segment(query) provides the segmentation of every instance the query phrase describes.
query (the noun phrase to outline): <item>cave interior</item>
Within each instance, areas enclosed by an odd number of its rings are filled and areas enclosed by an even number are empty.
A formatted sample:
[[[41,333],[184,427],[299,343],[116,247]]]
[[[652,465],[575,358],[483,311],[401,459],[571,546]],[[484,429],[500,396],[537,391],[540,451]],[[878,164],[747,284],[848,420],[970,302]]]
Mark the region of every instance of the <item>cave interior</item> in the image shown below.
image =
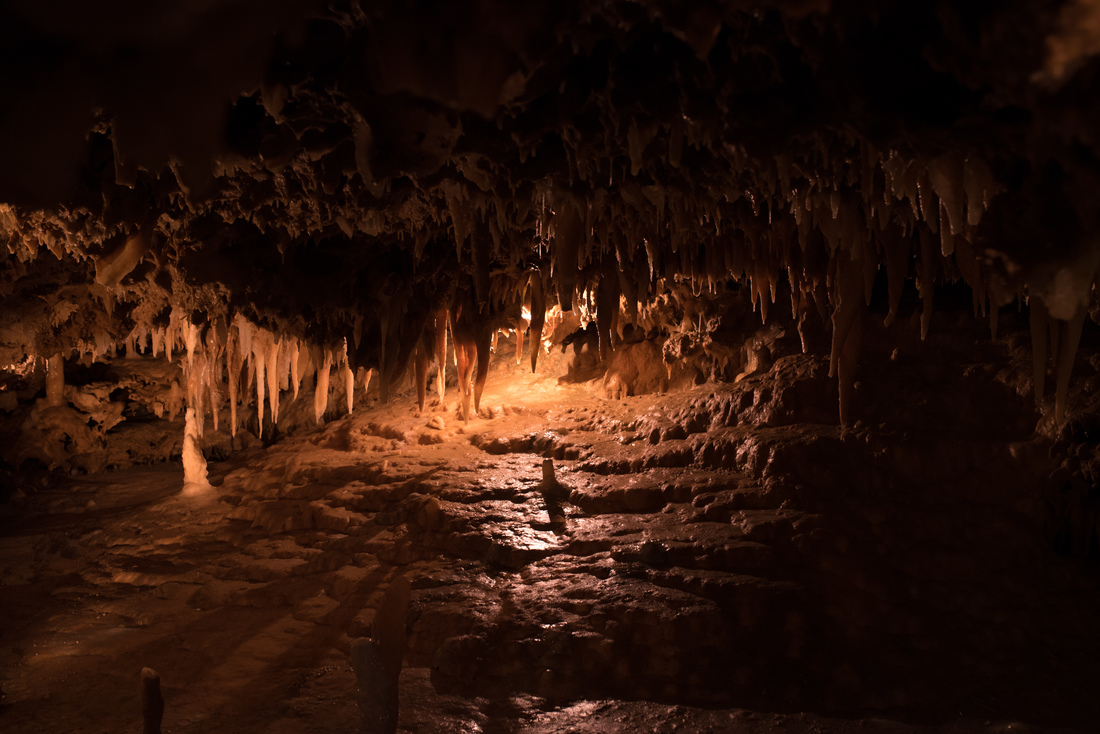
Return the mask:
[[[1100,294],[1100,8],[1089,0],[528,0],[243,0],[102,4],[13,0],[0,9],[0,704],[3,732],[696,732],[1090,732],[1100,720]]]

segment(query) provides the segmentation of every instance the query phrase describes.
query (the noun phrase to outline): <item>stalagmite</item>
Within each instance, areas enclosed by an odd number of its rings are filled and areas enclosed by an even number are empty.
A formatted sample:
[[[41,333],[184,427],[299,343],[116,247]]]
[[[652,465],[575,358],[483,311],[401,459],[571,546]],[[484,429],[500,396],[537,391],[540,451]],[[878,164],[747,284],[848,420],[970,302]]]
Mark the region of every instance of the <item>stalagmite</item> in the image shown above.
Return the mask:
[[[427,376],[430,359],[429,350],[423,341],[419,341],[414,348],[413,360],[417,394],[418,410],[422,413],[426,402],[427,384]]]
[[[64,359],[61,353],[57,353],[50,357],[47,363],[46,386],[46,403],[50,406],[60,406],[65,403],[64,394]]]
[[[199,446],[197,421],[194,408],[188,408],[186,412],[184,439],[182,454],[182,458],[184,470],[184,484],[183,493],[188,495],[201,493],[211,488],[207,476],[207,463]]]
[[[330,371],[332,364],[331,352],[325,350],[322,364],[317,370],[314,399],[314,411],[315,421],[317,425],[322,425],[324,415],[327,409],[329,386]]]

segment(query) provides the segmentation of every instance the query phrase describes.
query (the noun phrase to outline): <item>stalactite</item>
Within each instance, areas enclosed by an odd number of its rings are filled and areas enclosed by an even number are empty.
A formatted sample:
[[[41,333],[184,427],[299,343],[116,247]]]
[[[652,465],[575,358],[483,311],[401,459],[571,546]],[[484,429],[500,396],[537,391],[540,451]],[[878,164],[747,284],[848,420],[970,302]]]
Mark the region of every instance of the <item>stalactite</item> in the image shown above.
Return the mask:
[[[491,353],[490,345],[491,333],[487,328],[481,328],[475,336],[474,344],[477,362],[474,386],[474,407],[475,413],[480,411],[480,400],[485,386],[490,363]]]
[[[1000,186],[986,162],[981,158],[974,155],[968,155],[964,162],[963,171],[963,184],[966,195],[967,223],[971,226],[975,226],[980,223],[983,213],[988,207],[991,198],[1000,190]]]
[[[330,372],[332,364],[332,359],[330,351],[325,349],[322,363],[317,370],[315,385],[314,404],[314,414],[316,425],[322,425],[323,421],[323,417],[327,409]]]
[[[266,339],[269,335],[265,332],[259,331],[252,340],[252,352],[251,363],[253,368],[256,391],[256,405],[258,429],[258,437],[262,439],[263,433],[265,393]]]
[[[279,340],[278,354],[277,358],[278,364],[278,388],[281,393],[291,389],[292,355],[291,343],[295,341],[293,337],[283,334]]]
[[[287,353],[289,365],[289,387],[292,391],[294,400],[296,400],[300,389],[301,375],[299,363],[300,355],[300,347],[297,339],[291,337],[287,339],[288,346]]]
[[[889,310],[883,324],[888,327],[892,324],[896,317],[909,267],[912,241],[910,237],[902,236],[893,239],[884,246],[887,276]]]
[[[938,224],[940,215],[938,202],[932,187],[927,170],[921,171],[917,180],[917,188],[921,217],[932,234],[939,234]]]
[[[316,366],[313,361],[311,350],[306,344],[299,344],[298,348],[297,365],[297,369],[295,381],[295,387],[296,395],[305,376],[313,374],[316,370]]]
[[[256,336],[256,328],[242,316],[238,314],[234,319],[238,332],[238,348],[241,367],[245,376],[244,388],[237,391],[242,398],[242,406],[247,407],[250,403],[250,397],[255,374],[254,362],[255,362],[253,342]],[[262,417],[263,407],[262,402],[257,408]]]
[[[227,388],[230,410],[230,426],[231,434],[235,439],[238,426],[238,402],[240,378],[242,364],[239,329],[235,321],[230,327],[226,350],[227,376]]]
[[[1030,328],[1032,343],[1033,369],[1033,391],[1036,411],[1041,413],[1043,404],[1047,359],[1049,314],[1044,304],[1036,296],[1028,299]]]
[[[354,407],[354,398],[355,374],[351,368],[350,363],[347,357],[347,346],[345,342],[343,358],[342,360],[343,366],[343,374],[345,382],[346,402],[347,414],[352,415]]]
[[[865,308],[862,263],[844,257],[838,261],[835,286],[836,302],[832,316],[833,330],[829,376],[838,378],[839,408],[841,426],[849,425],[852,391],[862,332],[862,319]]]
[[[48,359],[46,379],[46,404],[53,407],[65,405],[64,390],[64,358],[62,354],[56,353]]]
[[[184,335],[184,339],[187,361],[189,365],[193,362],[194,353],[199,341],[199,328],[189,321],[185,319],[181,325]]]
[[[940,213],[939,211],[940,220],[939,229],[941,241],[941,253],[944,258],[951,256],[955,250],[955,237],[952,232],[948,217],[947,208],[941,201]]]
[[[189,409],[194,411],[198,438],[202,437],[204,432],[205,414],[204,398],[206,391],[205,379],[207,373],[206,354],[201,352],[191,356],[185,365],[186,385],[186,404]]]
[[[264,340],[264,351],[263,355],[267,381],[267,388],[272,426],[277,426],[279,417],[280,397],[279,353],[280,345],[276,342],[275,335],[265,331]],[[262,420],[262,408],[259,414]]]
[[[536,371],[539,352],[541,345],[542,334],[545,324],[546,310],[542,276],[540,272],[536,270],[529,275],[531,299],[530,303],[531,323],[529,329],[529,345],[532,373]]]
[[[415,347],[413,356],[414,368],[415,382],[417,393],[418,411],[423,412],[426,401],[427,385],[427,376],[430,359],[430,354],[429,349],[424,340],[420,340]]]
[[[437,369],[436,387],[438,396],[441,403],[444,399],[446,386],[447,323],[448,318],[446,309],[441,309],[434,312],[433,317],[435,332],[434,352]]]
[[[489,301],[490,279],[490,265],[489,238],[484,224],[480,224],[474,228],[471,252],[472,256],[472,266],[475,298],[479,309],[487,307]]]
[[[1071,373],[1080,341],[1084,321],[1088,311],[1084,306],[1080,306],[1076,314],[1068,321],[1059,321],[1061,347],[1057,355],[1056,372],[1056,387],[1055,418],[1057,425],[1061,425],[1065,422],[1066,409]]]
[[[964,168],[963,159],[956,153],[950,152],[933,159],[928,166],[929,179],[933,189],[939,198],[943,214],[940,226],[942,236],[945,222],[948,236],[961,234],[965,226],[964,207]],[[950,251],[945,251],[944,256],[949,255]]]
[[[553,263],[553,278],[556,285],[559,305],[563,312],[572,311],[576,285],[578,254],[584,238],[584,219],[580,211],[580,203],[575,200],[571,194],[558,194],[555,203],[555,246],[552,251]]]
[[[921,316],[921,339],[925,340],[930,328],[933,311],[934,286],[936,255],[931,232],[922,228],[920,232],[921,258],[921,265],[920,278],[918,283],[919,291],[923,304]]]

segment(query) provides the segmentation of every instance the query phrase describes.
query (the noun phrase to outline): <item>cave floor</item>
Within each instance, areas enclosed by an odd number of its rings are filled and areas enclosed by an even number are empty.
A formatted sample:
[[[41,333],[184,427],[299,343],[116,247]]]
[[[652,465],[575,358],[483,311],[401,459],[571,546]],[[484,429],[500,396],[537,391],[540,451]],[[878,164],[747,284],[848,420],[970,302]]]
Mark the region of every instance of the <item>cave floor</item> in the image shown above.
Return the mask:
[[[370,635],[373,613],[392,578],[403,573],[412,583],[407,652],[401,680],[401,732],[1088,731],[1099,716],[1100,595],[1094,577],[1044,548],[1033,494],[1046,446],[1029,436],[986,435],[968,426],[895,435],[862,426],[843,432],[827,418],[834,400],[821,358],[798,356],[742,382],[611,401],[597,397],[597,383],[572,383],[503,366],[490,382],[479,417],[466,423],[455,419],[455,390],[420,414],[406,395],[385,406],[363,400],[354,414],[210,464],[212,490],[182,497],[182,469],[173,463],[72,478],[7,505],[0,517],[0,729],[6,732],[139,732],[138,672],[147,665],[162,675],[167,732],[352,732],[359,722],[348,652],[352,639]],[[553,458],[559,485],[542,484],[543,459]]]

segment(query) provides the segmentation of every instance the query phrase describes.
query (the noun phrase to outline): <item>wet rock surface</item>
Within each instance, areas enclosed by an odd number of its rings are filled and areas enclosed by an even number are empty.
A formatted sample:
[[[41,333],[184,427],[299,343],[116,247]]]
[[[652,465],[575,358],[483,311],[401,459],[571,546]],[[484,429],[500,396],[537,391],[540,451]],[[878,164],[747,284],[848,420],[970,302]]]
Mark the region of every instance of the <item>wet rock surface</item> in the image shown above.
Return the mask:
[[[406,401],[367,410],[210,463],[211,491],[181,497],[179,466],[157,466],[79,477],[4,505],[0,539],[4,624],[0,637],[5,731],[124,731],[137,726],[136,674],[146,665],[161,673],[167,731],[236,731],[311,732],[354,729],[359,719],[349,653],[352,640],[369,636],[382,596],[399,575],[412,582],[398,731],[943,731],[1090,730],[1095,722],[1100,593],[1093,575],[1044,543],[1044,492],[1061,449],[1012,404],[993,368],[943,371],[916,346],[907,365],[918,405],[923,391],[951,399],[888,428],[867,420],[845,430],[818,417],[837,395],[823,386],[820,357],[792,355],[741,381],[613,400],[602,397],[602,381],[572,384],[502,364],[477,418],[458,420],[451,400],[420,413]],[[860,389],[873,396],[882,375],[867,371]],[[894,408],[867,400],[867,418]],[[969,350],[976,365],[988,356]]]

